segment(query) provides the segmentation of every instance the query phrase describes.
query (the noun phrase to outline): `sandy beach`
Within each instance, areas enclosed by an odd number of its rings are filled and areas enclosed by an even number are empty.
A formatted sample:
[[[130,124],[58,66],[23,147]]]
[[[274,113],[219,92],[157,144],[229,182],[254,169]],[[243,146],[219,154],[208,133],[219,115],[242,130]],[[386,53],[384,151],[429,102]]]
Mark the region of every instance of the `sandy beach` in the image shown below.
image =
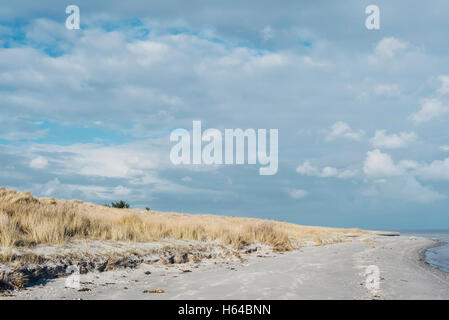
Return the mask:
[[[424,238],[397,236],[372,235],[362,241],[358,240],[322,246],[312,246],[284,253],[246,254],[243,262],[234,261],[206,260],[196,263],[175,264],[170,266],[142,264],[136,268],[121,269],[103,272],[92,272],[80,275],[81,290],[65,288],[66,278],[58,278],[43,284],[12,292],[11,296],[0,299],[449,299],[449,275],[433,268],[424,261],[424,253],[427,248],[437,245],[436,241]],[[377,266],[380,272],[379,291],[366,286],[366,268],[370,265]],[[159,294],[144,291],[161,289]]]

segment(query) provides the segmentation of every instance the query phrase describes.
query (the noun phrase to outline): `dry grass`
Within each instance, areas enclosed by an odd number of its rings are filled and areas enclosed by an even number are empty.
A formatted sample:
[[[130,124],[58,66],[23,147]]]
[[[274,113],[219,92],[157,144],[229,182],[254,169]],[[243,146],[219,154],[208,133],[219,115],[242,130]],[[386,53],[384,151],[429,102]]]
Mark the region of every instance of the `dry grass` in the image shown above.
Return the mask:
[[[209,215],[192,215],[172,213],[148,212],[141,210],[107,208],[75,200],[38,199],[29,194],[0,188],[0,247],[31,247],[39,244],[62,245],[71,239],[102,240],[114,240],[140,242],[157,241],[163,239],[171,239],[209,241],[218,241],[223,244],[239,249],[247,245],[256,243],[269,245],[279,251],[286,251],[300,244],[311,243],[320,245],[342,241],[348,233],[364,233],[357,229],[338,229],[315,227],[308,227],[287,223],[247,218],[228,217]]]

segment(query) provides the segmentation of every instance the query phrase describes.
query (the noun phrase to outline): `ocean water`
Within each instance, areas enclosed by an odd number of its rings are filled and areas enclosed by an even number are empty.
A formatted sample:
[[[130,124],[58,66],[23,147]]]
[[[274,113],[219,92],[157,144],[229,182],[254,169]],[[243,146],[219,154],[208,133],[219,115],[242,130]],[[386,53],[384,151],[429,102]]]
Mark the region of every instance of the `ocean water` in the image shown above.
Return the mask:
[[[425,254],[427,262],[431,265],[441,270],[449,273],[449,230],[400,230],[401,235],[414,236],[439,239],[440,240],[446,242],[446,245],[438,247],[428,249]]]

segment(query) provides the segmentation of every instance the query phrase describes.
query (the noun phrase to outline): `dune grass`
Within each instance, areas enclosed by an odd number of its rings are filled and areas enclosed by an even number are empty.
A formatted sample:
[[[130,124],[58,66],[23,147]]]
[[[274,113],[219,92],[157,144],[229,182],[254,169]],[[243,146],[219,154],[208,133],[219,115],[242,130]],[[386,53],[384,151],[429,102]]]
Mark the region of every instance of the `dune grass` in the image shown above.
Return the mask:
[[[95,205],[77,200],[60,200],[45,198],[37,199],[30,194],[0,188],[0,247],[32,247],[40,244],[53,245],[62,245],[73,239],[100,240],[113,240],[139,242],[157,241],[164,239],[194,240],[201,241],[216,241],[222,244],[238,249],[250,244],[264,244],[272,246],[274,250],[281,251],[289,250],[301,244],[310,243],[318,245],[342,241],[347,234],[362,233],[363,231],[356,229],[340,229],[300,226],[295,224],[250,218],[243,218],[208,215],[192,215],[128,209],[118,209]]]

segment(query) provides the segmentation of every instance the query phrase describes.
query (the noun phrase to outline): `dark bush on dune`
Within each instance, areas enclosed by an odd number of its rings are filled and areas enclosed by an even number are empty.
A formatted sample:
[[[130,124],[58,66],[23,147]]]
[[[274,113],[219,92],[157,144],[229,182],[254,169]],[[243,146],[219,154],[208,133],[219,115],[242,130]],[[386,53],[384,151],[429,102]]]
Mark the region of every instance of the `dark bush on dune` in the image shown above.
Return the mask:
[[[111,202],[111,204],[105,204],[105,206],[113,208],[130,208],[130,204],[125,201],[121,200],[117,202]]]

